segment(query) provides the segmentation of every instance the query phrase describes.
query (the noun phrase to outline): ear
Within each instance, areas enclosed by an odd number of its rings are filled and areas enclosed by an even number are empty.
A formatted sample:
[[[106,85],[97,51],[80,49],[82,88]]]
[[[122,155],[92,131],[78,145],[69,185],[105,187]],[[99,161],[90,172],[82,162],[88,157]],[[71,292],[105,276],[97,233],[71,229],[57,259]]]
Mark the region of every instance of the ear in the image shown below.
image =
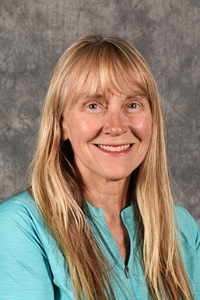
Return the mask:
[[[68,133],[67,125],[63,117],[62,116],[61,123],[61,141],[65,141],[69,138]]]

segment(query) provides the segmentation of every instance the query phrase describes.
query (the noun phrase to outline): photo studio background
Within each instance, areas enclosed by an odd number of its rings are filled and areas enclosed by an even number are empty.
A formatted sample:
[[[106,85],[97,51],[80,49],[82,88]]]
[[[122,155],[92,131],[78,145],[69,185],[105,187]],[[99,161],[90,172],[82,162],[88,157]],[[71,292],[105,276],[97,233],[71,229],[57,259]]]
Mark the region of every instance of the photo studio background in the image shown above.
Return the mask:
[[[118,36],[124,38],[138,49],[144,57],[152,70],[158,85],[168,125],[169,135],[169,144],[168,149],[170,169],[173,178],[171,181],[175,203],[184,206],[195,218],[200,226],[200,17],[200,0],[194,0],[85,0],[0,0],[0,84],[1,88],[0,99],[0,179],[1,197],[0,201],[4,201],[16,192],[22,187],[28,167],[34,152],[42,107],[53,69],[61,55],[76,39],[84,34],[95,33],[111,36]]]

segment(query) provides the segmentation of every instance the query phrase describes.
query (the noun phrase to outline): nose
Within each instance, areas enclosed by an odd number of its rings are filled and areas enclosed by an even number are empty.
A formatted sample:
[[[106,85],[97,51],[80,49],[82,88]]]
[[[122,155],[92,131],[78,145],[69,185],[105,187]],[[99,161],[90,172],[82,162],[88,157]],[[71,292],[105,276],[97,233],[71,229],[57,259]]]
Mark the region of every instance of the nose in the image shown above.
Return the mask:
[[[118,136],[126,132],[127,132],[127,126],[125,122],[125,118],[122,113],[123,112],[117,111],[110,111],[107,116],[107,118],[104,126],[102,130],[104,134],[110,134],[113,136]]]

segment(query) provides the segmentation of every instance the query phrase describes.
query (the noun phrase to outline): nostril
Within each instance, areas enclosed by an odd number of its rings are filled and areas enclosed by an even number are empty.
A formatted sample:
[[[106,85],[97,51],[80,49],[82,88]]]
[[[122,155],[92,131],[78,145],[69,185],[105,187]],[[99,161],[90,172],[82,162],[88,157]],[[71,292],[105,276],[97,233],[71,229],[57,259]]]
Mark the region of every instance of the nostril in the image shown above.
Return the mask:
[[[125,125],[119,125],[121,126],[117,125],[117,127],[115,123],[115,125],[113,124],[111,125],[110,123],[109,125],[105,125],[102,130],[104,132],[102,133],[110,134],[114,136],[120,135],[127,132],[127,126]]]

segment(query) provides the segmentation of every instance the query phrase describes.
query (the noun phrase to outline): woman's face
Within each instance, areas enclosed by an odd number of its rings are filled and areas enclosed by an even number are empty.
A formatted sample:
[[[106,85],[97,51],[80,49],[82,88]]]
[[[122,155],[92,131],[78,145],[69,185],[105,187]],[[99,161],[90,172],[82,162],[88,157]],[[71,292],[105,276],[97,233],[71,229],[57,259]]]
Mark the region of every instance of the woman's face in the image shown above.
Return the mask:
[[[67,105],[63,113],[62,126],[62,139],[65,140],[69,139],[73,149],[75,162],[85,182],[86,180],[98,182],[102,180],[116,181],[127,178],[141,163],[144,159],[148,149],[151,135],[152,121],[152,116],[148,100],[145,97],[136,95],[125,96],[116,92],[107,91],[106,98],[104,100],[100,88],[92,98],[86,94],[73,106]]]

